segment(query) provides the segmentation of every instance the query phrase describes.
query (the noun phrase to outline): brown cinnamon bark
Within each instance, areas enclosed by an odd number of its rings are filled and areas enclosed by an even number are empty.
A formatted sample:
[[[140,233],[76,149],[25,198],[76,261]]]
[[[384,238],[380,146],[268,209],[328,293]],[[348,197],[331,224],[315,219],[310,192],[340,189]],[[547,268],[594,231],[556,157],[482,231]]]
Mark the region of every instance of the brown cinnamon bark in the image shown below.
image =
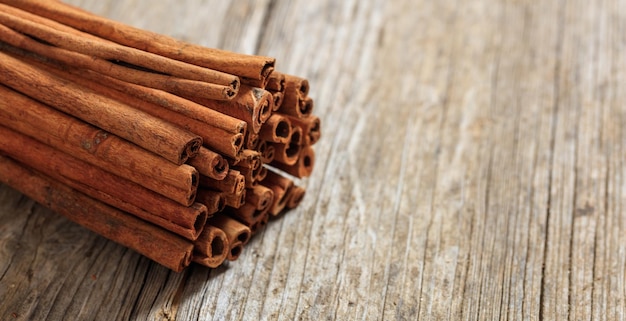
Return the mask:
[[[244,204],[245,203],[246,189],[243,189],[241,192],[237,193],[223,193],[222,196],[224,197],[225,203],[226,205],[234,208],[238,208]]]
[[[208,177],[218,180],[223,180],[227,176],[229,168],[228,162],[219,154],[212,151],[203,147],[201,147],[197,155],[189,160],[188,159],[188,164],[189,164],[197,169],[199,173]]]
[[[124,45],[201,66],[217,70],[242,77],[243,82],[249,81],[254,86],[264,87],[268,77],[274,69],[275,58],[245,55],[222,50],[207,48],[187,43],[162,35],[132,27],[92,14],[66,4],[55,2],[12,0],[3,0],[1,1],[73,27],[78,29]]]
[[[65,49],[44,44],[0,24],[0,40],[19,48],[35,53],[43,57],[50,58],[69,65],[95,71],[103,75],[107,75],[113,78],[135,84],[146,86],[180,95],[196,95],[210,99],[229,100],[238,92],[229,86],[220,85],[194,80],[185,79],[156,73],[120,65],[106,60]]]
[[[194,248],[192,260],[197,263],[212,268],[218,267],[220,265],[225,261],[229,253],[230,245],[226,233],[219,228],[207,224],[198,238],[194,243]]]
[[[116,176],[84,162],[21,134],[0,126],[0,151],[18,161],[57,180],[67,184],[68,179],[81,184],[69,184],[80,191],[105,202],[105,199],[99,198],[100,194],[91,193],[92,189],[112,196],[106,200],[112,201],[108,204],[117,207],[123,206],[117,200],[128,203],[145,210],[136,213],[132,213],[145,220],[165,228],[189,239],[195,239],[207,218],[207,208],[200,204],[189,207],[192,203],[182,206],[123,178]],[[90,189],[81,188],[84,186]]]
[[[190,155],[186,154],[189,149],[198,149],[203,141],[200,137],[138,110],[109,98],[104,97],[82,86],[65,80],[48,72],[33,67],[0,51],[0,82],[29,96],[132,142],[165,158],[178,165],[182,164]]]
[[[284,93],[270,90],[269,91],[272,95],[274,104],[273,107],[273,111],[276,112],[282,106],[284,98]]]
[[[106,205],[72,189],[40,173],[31,170],[4,156],[0,156],[0,181],[16,189],[37,202],[79,224],[113,241],[130,248],[158,263],[177,272],[182,271],[191,261],[193,246],[191,242],[133,216]]]
[[[292,125],[290,119],[284,116],[277,114],[272,114],[268,120],[264,123],[259,132],[259,138],[266,141],[277,143],[287,143],[290,138]]]
[[[274,194],[272,190],[262,185],[258,185],[254,187],[247,189],[246,198],[245,197],[246,204],[252,205],[255,209],[260,211],[264,210],[270,206],[273,202]]]
[[[0,123],[5,126],[29,136],[87,162],[119,176],[125,177],[132,181],[152,190],[163,191],[160,187],[164,184],[170,185],[183,190],[190,190],[193,186],[197,186],[199,178],[198,173],[194,168],[188,165],[176,165],[129,142],[36,101],[0,84],[0,94],[3,98],[0,102]],[[152,178],[146,182],[146,176]],[[138,173],[140,177],[130,173]]]
[[[321,122],[318,116],[311,115],[304,118],[299,118],[291,116],[286,116],[289,120],[293,126],[301,127],[302,132],[302,145],[312,145],[316,143],[320,139],[321,135]]]
[[[237,209],[227,208],[224,213],[235,219],[249,228],[252,234],[254,234],[259,226],[259,222],[265,219],[269,214],[269,207],[262,210],[256,209],[254,205],[246,203],[241,207]]]
[[[295,208],[300,204],[304,197],[306,193],[306,190],[302,187],[294,185],[290,190],[288,196],[287,194],[287,199],[286,208],[291,209]]]
[[[275,149],[274,160],[270,163],[273,164],[280,163],[288,165],[292,165],[296,163],[298,159],[298,156],[302,147],[301,145],[302,139],[302,131],[300,127],[293,127],[289,142],[286,144],[273,143],[269,142],[267,146],[273,146]]]
[[[265,141],[261,141],[260,144],[264,144],[267,146],[263,149],[261,157],[262,161],[266,164],[270,163],[274,160],[275,156],[275,147],[271,145],[268,145]]]
[[[207,189],[200,187],[197,192],[196,201],[198,203],[200,203],[206,206],[208,211],[208,214],[212,216],[215,213],[223,211],[225,207],[225,200],[223,196],[223,192],[216,191]]]
[[[275,162],[271,163],[271,165],[286,172],[287,173],[299,178],[311,176],[314,167],[315,161],[315,154],[314,149],[310,146],[304,146],[299,153],[295,164],[290,165],[279,162]]]
[[[207,224],[217,227],[225,232],[230,246],[228,260],[233,260],[237,258],[241,252],[242,248],[249,240],[251,236],[251,232],[249,228],[243,224],[223,214],[216,214],[215,216],[208,220]]]
[[[231,101],[221,101],[199,98],[201,97],[184,96],[186,98],[204,106],[238,119],[246,121],[248,128],[248,132],[258,133],[262,125],[270,116],[272,111],[273,99],[272,95],[267,91],[260,88],[245,86],[241,86],[237,95]]]
[[[133,107],[140,111],[145,112],[157,118],[175,125],[192,133],[196,134],[202,138],[204,144],[226,155],[232,156],[238,155],[243,143],[242,136],[239,132],[235,133],[227,133],[221,129],[209,126],[204,123],[168,109],[163,108],[150,102],[103,85],[99,82],[84,78],[85,75],[97,75],[94,73],[76,71],[69,73],[64,70],[60,69],[60,66],[52,64],[45,64],[24,58],[32,66],[40,68],[61,78],[75,83],[79,83],[86,88],[104,96]],[[191,156],[196,155],[197,149],[187,153]],[[237,127],[245,129],[245,122]],[[194,149],[197,147],[192,145]]]
[[[309,85],[308,80],[296,76],[285,74],[285,89],[283,95],[283,99],[281,107],[277,111],[281,113],[298,117],[303,117],[310,114],[313,108],[311,99],[307,97],[309,89]]]
[[[228,173],[223,180],[217,180],[204,176],[200,175],[200,186],[223,192],[232,194],[236,194],[241,193],[245,186],[245,179],[243,175],[238,171],[233,169],[229,169]]]
[[[280,175],[272,171],[268,171],[266,178],[260,182],[260,184],[271,189],[274,193],[274,199],[273,203],[270,207],[269,213],[275,216],[281,213],[281,211],[285,208],[287,201],[287,195],[289,194],[289,190],[295,185],[292,180],[286,177]]]
[[[231,87],[235,95],[239,87],[239,78],[233,75],[187,63],[144,51],[91,37],[84,36],[56,29],[43,24],[39,24],[31,20],[9,14],[4,9],[0,13],[0,23],[14,30],[54,45],[58,47],[105,60],[121,61],[129,64],[146,68],[161,73],[189,80],[194,80]],[[0,9],[8,7],[0,4]]]
[[[266,90],[283,93],[285,91],[286,79],[285,74],[282,73],[277,71],[274,71],[270,76],[267,82],[266,89]]]

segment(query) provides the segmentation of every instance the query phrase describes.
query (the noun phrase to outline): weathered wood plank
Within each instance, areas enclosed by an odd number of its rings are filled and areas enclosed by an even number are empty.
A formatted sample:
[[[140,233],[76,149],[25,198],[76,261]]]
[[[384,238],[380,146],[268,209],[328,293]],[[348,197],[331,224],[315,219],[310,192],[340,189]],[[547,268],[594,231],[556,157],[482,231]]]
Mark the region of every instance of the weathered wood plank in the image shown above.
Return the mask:
[[[626,0],[579,1],[451,1],[331,1],[248,1],[113,1],[72,0],[81,7],[124,22],[203,45],[277,57],[279,70],[308,77],[323,126],[323,139],[316,145],[317,167],[313,176],[303,182],[309,191],[300,208],[275,221],[253,239],[239,260],[214,270],[195,266],[180,274],[173,273],[50,212],[5,186],[0,186],[0,319],[236,320],[351,319],[496,320],[616,320],[625,318],[626,221],[624,215],[626,165],[623,159],[626,141],[626,91],[622,88],[626,73]]]

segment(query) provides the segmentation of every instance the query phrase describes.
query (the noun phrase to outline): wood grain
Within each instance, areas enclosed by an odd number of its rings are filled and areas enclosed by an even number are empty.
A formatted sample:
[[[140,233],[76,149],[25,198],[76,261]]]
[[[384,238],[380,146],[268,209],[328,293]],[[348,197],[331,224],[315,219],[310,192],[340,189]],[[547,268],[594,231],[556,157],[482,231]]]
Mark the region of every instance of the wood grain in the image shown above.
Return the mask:
[[[7,187],[0,187],[0,320],[86,319],[109,320],[286,320],[625,320],[626,218],[626,164],[623,160],[626,142],[626,89],[626,1],[620,0],[396,1],[287,1],[273,0],[199,1],[115,1],[73,0],[74,4],[108,17],[203,45],[276,57],[278,70],[308,78],[323,126],[323,137],[316,147],[316,170],[304,183],[308,193],[299,208],[271,224],[251,241],[237,261],[213,270],[195,266],[177,275],[124,248],[95,235],[36,204]]]

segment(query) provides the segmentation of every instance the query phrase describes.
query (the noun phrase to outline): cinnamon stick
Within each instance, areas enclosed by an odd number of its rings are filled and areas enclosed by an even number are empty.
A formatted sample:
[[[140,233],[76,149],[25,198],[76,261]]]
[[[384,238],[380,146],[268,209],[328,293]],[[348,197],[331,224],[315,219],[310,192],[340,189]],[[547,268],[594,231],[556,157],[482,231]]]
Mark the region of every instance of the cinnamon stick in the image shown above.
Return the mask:
[[[277,71],[274,71],[269,77],[268,82],[267,80],[266,90],[268,90],[282,93],[285,91],[286,79],[285,74],[282,73]]]
[[[291,188],[295,185],[292,180],[286,177],[280,175],[272,171],[268,171],[266,178],[260,182],[260,184],[271,189],[274,193],[274,199],[273,203],[270,207],[269,213],[275,216],[281,213],[281,212],[285,207],[288,199],[287,197]]]
[[[300,204],[304,197],[306,193],[306,190],[302,187],[294,185],[289,191],[287,198],[286,208],[291,209],[295,208]]]
[[[312,145],[316,143],[320,139],[321,135],[321,122],[319,117],[313,115],[303,118],[299,118],[287,115],[286,118],[288,118],[292,125],[295,126],[300,127],[302,131],[302,145]]]
[[[220,265],[225,261],[229,253],[230,246],[225,232],[218,228],[207,224],[198,238],[194,243],[194,248],[192,260],[197,263],[212,268],[218,267]]]
[[[78,29],[121,44],[197,65],[217,70],[242,77],[242,82],[248,82],[257,87],[264,87],[268,77],[274,69],[275,58],[246,55],[222,50],[207,48],[187,43],[162,35],[132,27],[87,12],[60,2],[45,2],[33,0],[2,0],[1,2],[8,3],[12,5],[73,27]]]
[[[258,133],[263,123],[268,119],[272,112],[273,98],[269,92],[260,88],[245,86],[241,86],[237,95],[231,101],[221,101],[206,99],[200,97],[186,96],[184,97],[204,106],[233,117],[246,121],[248,128],[248,132]]]
[[[225,203],[226,205],[234,208],[238,208],[244,204],[245,202],[246,193],[246,189],[242,189],[241,192],[237,193],[223,193],[222,196],[224,197]]]
[[[168,58],[163,56],[106,41],[96,39],[52,28],[44,24],[38,24],[31,20],[10,14],[5,11],[0,11],[0,23],[14,30],[47,42],[61,48],[106,60],[122,61],[126,63],[184,79],[194,80],[231,87],[234,96],[239,87],[239,78],[233,75]],[[6,5],[0,4],[0,9],[8,7]]]
[[[228,173],[223,180],[217,180],[204,176],[200,176],[200,185],[211,189],[227,193],[236,194],[240,194],[245,187],[245,179],[243,175],[238,171],[233,169],[229,169]]]
[[[306,177],[310,176],[313,170],[314,165],[315,161],[315,154],[314,149],[310,146],[306,146],[302,148],[298,155],[296,163],[290,165],[279,162],[275,162],[271,163],[271,165],[286,172],[287,173],[299,178]]]
[[[246,204],[252,205],[255,209],[260,211],[264,210],[269,207],[272,203],[274,198],[274,194],[272,190],[262,185],[258,185],[252,188],[248,188],[247,191],[245,200]]]
[[[206,206],[209,214],[210,215],[223,211],[225,207],[225,200],[221,192],[216,191],[207,189],[200,187],[197,192],[196,202],[200,203]]]
[[[206,223],[221,229],[226,233],[229,245],[230,245],[229,253],[227,259],[232,260],[236,259],[241,253],[242,246],[246,244],[249,240],[251,235],[251,232],[249,228],[234,219],[222,214],[217,214]]]
[[[128,203],[145,210],[131,213],[145,220],[160,226],[189,239],[195,239],[207,218],[207,210],[205,206],[199,204],[192,207],[188,207],[192,203],[182,206],[127,180],[104,171],[32,139],[1,126],[0,127],[0,151],[14,159],[67,185],[71,185],[82,192],[104,201],[98,193],[91,193],[92,190],[99,191],[111,196],[106,199],[112,201],[109,205],[120,207],[121,202]],[[80,184],[70,184],[66,180],[71,180]]]
[[[292,126],[290,121],[287,117],[277,114],[272,114],[266,123],[264,123],[260,130],[259,134],[259,138],[266,141],[277,143],[286,143],[289,141],[291,134],[291,128]]]
[[[176,165],[129,142],[36,101],[0,84],[0,94],[3,98],[0,102],[0,124],[29,136],[96,166],[122,177],[126,177],[130,180],[154,191],[159,192],[165,191],[160,187],[165,184],[170,185],[182,190],[190,190],[198,184],[199,177],[197,172],[193,167],[186,165]],[[147,181],[146,177],[152,178]]]
[[[3,156],[0,156],[0,182],[9,185],[39,203],[84,227],[124,246],[128,247],[158,263],[177,272],[182,271],[191,261],[193,246],[191,242],[133,216],[106,205],[53,180],[46,176],[31,170]]]
[[[302,131],[300,127],[293,127],[289,142],[287,144],[273,143],[268,143],[269,146],[273,146],[275,149],[274,159],[271,164],[281,163],[288,165],[292,165],[296,163],[298,159],[298,156],[302,147],[301,145],[302,137]]]
[[[306,79],[292,75],[284,74],[285,78],[285,86],[282,104],[278,111],[285,114],[300,117],[310,114],[312,110],[312,99],[307,104],[306,102],[309,89],[309,84]]]
[[[269,207],[262,210],[258,210],[254,205],[247,203],[241,207],[236,209],[232,208],[227,208],[224,213],[235,219],[246,226],[250,229],[251,233],[255,233],[257,228],[259,227],[259,221],[263,220],[265,216],[267,216],[269,212]]]
[[[29,96],[132,142],[165,158],[178,165],[182,164],[189,157],[188,150],[198,149],[202,144],[202,139],[198,136],[183,130],[150,115],[108,98],[103,97],[86,88],[58,77],[49,72],[35,68],[0,51],[0,81],[6,85]]]
[[[100,58],[93,57],[66,49],[56,47],[39,42],[0,24],[0,40],[1,40],[11,45],[63,63],[77,67],[95,71],[103,75],[107,75],[117,79],[132,83],[166,91],[180,95],[198,95],[206,98],[222,100],[230,100],[238,92],[227,86],[169,76],[120,65]]]
[[[193,158],[188,161],[189,164],[197,169],[199,173],[208,177],[218,180],[223,180],[227,176],[229,167],[228,163],[221,155],[203,147],[201,147],[197,155]]]

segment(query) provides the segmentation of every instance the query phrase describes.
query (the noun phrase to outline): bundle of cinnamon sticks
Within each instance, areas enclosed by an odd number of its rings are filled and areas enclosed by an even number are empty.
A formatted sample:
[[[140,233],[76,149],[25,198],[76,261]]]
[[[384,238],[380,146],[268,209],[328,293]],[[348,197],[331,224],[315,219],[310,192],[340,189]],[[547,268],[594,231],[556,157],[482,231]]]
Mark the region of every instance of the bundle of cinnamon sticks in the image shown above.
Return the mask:
[[[320,137],[320,119],[312,114],[314,101],[308,96],[309,85],[306,79],[276,71],[274,58],[241,54],[198,46],[112,21],[60,2],[33,0],[0,0],[0,180],[62,215],[175,271],[181,271],[192,262],[215,268],[227,260],[235,260],[251,237],[265,226],[269,219],[297,206],[306,192],[292,178],[308,177],[312,172],[316,156],[312,147]]]

